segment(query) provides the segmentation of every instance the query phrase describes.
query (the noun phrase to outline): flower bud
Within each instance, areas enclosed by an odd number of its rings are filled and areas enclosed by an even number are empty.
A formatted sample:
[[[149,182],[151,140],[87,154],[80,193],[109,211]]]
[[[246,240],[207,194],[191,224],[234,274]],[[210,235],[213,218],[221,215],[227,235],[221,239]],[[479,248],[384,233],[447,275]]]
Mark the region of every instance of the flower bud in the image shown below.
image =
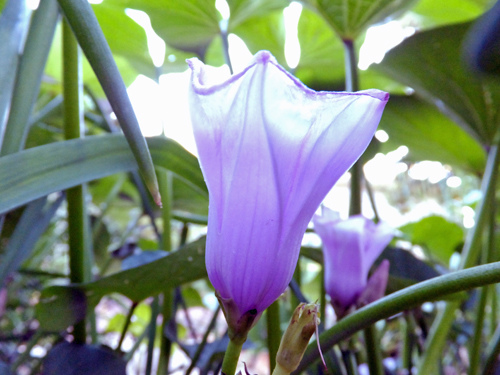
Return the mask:
[[[319,316],[319,305],[315,303],[306,304],[302,302],[295,310],[293,314],[289,325],[282,338],[276,358],[276,368],[273,374],[288,374],[292,372],[298,367],[309,342],[320,321]]]

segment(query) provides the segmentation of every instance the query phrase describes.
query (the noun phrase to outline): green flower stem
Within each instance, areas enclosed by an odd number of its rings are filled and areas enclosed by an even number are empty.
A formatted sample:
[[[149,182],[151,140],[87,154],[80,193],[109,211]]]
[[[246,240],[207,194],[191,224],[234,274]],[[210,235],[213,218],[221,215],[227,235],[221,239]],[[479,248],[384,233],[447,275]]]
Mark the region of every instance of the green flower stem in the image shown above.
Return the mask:
[[[497,365],[497,360],[500,353],[500,325],[497,325],[495,332],[488,345],[485,352],[486,354],[486,359],[484,368],[483,373],[485,375],[494,375]]]
[[[359,86],[357,62],[356,54],[353,40],[343,40],[345,60],[345,90],[349,92],[354,92],[359,90]],[[362,167],[358,161],[350,169],[351,177],[349,215],[356,215],[361,213],[361,195]]]
[[[355,333],[382,319],[386,319],[398,313],[418,306],[427,301],[434,301],[442,299],[446,296],[454,293],[469,290],[481,286],[500,282],[500,261],[488,264],[474,267],[464,270],[458,271],[421,282],[393,293],[366,306],[345,317],[330,329],[321,334],[319,339],[322,350],[325,352],[341,341],[347,339]],[[309,345],[301,363],[295,373],[299,373],[320,358],[315,342]],[[452,302],[451,304],[459,305],[459,302]],[[452,310],[451,317],[452,322],[454,315]]]
[[[81,58],[77,42],[67,22],[63,22],[63,90],[64,100],[63,104],[64,120],[64,132],[66,140],[82,137],[83,113],[82,95],[83,91],[82,78]],[[87,281],[86,272],[86,247],[87,243],[86,228],[86,208],[84,194],[84,186],[80,185],[67,190],[66,194],[68,206],[68,233],[70,276],[71,283],[82,283]],[[77,342],[86,342],[86,324],[84,320],[75,324],[73,334]]]
[[[496,328],[497,323],[498,307],[498,300],[497,296],[496,285],[489,285],[488,288],[489,291],[490,301],[489,305],[491,309],[489,317],[490,319],[490,335],[489,333],[490,338],[494,335]]]
[[[173,180],[172,172],[160,168],[156,171],[159,184],[160,193],[163,199],[162,216],[163,226],[163,230],[161,238],[161,249],[168,252],[172,251],[172,242],[171,219],[173,188],[172,186]],[[163,291],[162,312],[162,331],[158,369],[157,373],[162,374],[167,374],[168,372],[172,343],[165,335],[165,333],[172,318],[174,291],[171,287]]]
[[[357,59],[353,40],[343,40],[345,59],[344,57],[345,67],[345,90],[349,92],[354,92],[359,90],[359,81],[358,74]]]
[[[412,352],[414,340],[414,329],[413,318],[410,312],[405,312],[404,317],[400,319],[400,330],[404,333],[402,355],[401,354],[402,362],[402,369],[407,371],[408,374],[411,374],[412,362]]]
[[[299,287],[300,289],[302,276],[300,260],[300,255],[294,272],[294,273],[293,277],[296,282],[298,287]],[[291,306],[291,311],[294,311],[295,309],[301,302],[295,293],[291,293],[291,297],[290,302]],[[271,369],[273,368],[272,366]]]
[[[228,21],[224,20],[220,22],[220,34],[222,42],[224,57],[225,62],[228,66],[231,76],[233,73],[233,69],[229,53],[228,31],[227,30],[227,22]]]
[[[144,178],[147,186],[157,204],[161,206],[161,199],[157,180],[151,156],[145,139],[142,134],[125,86],[108,44],[91,6],[88,1],[58,0],[59,4],[100,83],[113,109],[136,160],[139,166],[139,170]]]
[[[124,326],[122,330],[121,334],[117,347],[116,346],[116,351],[120,351],[123,342],[127,331],[130,325],[133,314],[138,304],[137,302],[133,302],[126,317]]]
[[[152,374],[153,360],[153,353],[155,344],[157,323],[157,318],[160,310],[159,297],[155,296],[151,304],[151,318],[148,326],[147,333],[148,338],[147,355],[145,374],[150,375]]]
[[[160,190],[161,194],[163,198],[162,216],[163,226],[163,230],[161,240],[161,249],[168,252],[172,251],[171,231],[172,209],[172,202],[173,186],[172,188],[173,179],[172,172],[169,171],[162,168],[158,168],[157,173],[157,177],[159,182]]]
[[[326,316],[326,295],[324,271],[324,267],[322,267],[320,273],[321,286],[320,305],[320,319],[319,330],[320,334],[324,329],[325,325],[324,320]]]
[[[380,349],[380,342],[375,325],[371,325],[364,329],[365,344],[367,355],[367,362],[369,369],[370,375],[383,375],[384,371],[382,361],[382,357]]]
[[[342,357],[346,371],[348,375],[358,375],[356,359],[351,350],[341,350]]]
[[[227,375],[234,375],[236,371],[237,366],[240,355],[244,341],[244,340],[230,340],[227,349],[225,353],[223,361],[221,370],[222,374]]]
[[[489,150],[487,163],[481,187],[483,197],[476,210],[476,224],[469,232],[466,238],[459,268],[464,269],[470,267],[477,262],[478,257],[481,247],[481,241],[484,228],[488,214],[488,207],[494,200],[495,184],[498,174],[498,165],[500,158],[500,150],[498,146],[500,137],[497,134],[494,144]],[[437,364],[442,354],[442,349],[453,320],[455,312],[459,305],[456,301],[447,302],[444,309],[437,316],[431,328],[429,336],[426,342],[426,346],[425,351],[418,365],[417,375],[425,375],[437,372]]]
[[[52,42],[58,18],[58,6],[56,0],[43,0],[34,14],[26,41],[23,54],[19,62],[12,98],[9,116],[5,131],[2,148],[0,155],[2,156],[17,152],[23,148],[26,128],[38,95],[44,69]]]
[[[479,300],[476,313],[475,320],[474,334],[469,353],[470,362],[468,374],[470,375],[474,375],[478,374],[481,360],[483,337],[483,331],[486,312],[485,310],[488,298],[489,286],[485,286],[480,289],[479,296]],[[483,253],[483,257],[487,263],[492,263],[495,259],[496,235],[495,225],[496,223],[496,205],[495,199],[491,199],[489,206],[488,244]]]
[[[270,369],[274,369],[276,366],[276,358],[280,344],[282,333],[280,327],[280,309],[279,300],[277,300],[267,308],[266,318],[267,326],[267,342],[269,354],[270,364]]]
[[[477,306],[476,314],[475,319],[474,334],[472,342],[469,352],[470,363],[469,368],[468,375],[474,375],[478,374],[482,350],[482,341],[483,335],[482,335],[484,323],[485,315],[485,310],[487,299],[487,287],[485,286],[480,289],[479,296],[479,302]]]

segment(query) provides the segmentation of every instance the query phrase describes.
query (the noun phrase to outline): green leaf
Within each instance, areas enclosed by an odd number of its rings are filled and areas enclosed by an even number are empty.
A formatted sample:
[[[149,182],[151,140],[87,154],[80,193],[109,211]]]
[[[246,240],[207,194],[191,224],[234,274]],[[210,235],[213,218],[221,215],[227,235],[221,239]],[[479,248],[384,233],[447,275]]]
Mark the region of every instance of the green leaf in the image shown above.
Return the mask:
[[[307,85],[316,89],[333,89],[332,83],[337,83],[338,89],[343,88],[344,74],[344,53],[342,43],[335,35],[323,19],[305,7],[302,11],[298,26],[298,36],[301,49],[301,55],[299,63],[294,72],[299,79]]]
[[[120,293],[135,302],[139,302],[146,298],[157,294],[167,289],[171,288],[206,277],[205,256],[205,238],[203,237],[162,258],[144,265],[123,271],[90,283],[74,286],[52,286],[43,290],[39,303],[36,308],[37,313],[42,329],[47,330],[54,330],[54,323],[51,311],[67,309],[75,295],[79,296],[83,295],[89,309],[93,308],[104,295],[112,293]],[[62,330],[78,321],[76,320],[63,319],[57,329]],[[75,314],[74,319],[83,317]]]
[[[464,233],[462,228],[455,223],[450,222],[444,218],[439,216],[429,216],[415,223],[411,223],[399,228],[403,233],[407,235],[410,241],[414,244],[422,246],[429,251],[431,255],[447,265],[452,254],[460,246],[464,239]]]
[[[200,56],[204,56],[206,50],[214,38],[220,34],[218,12],[215,7],[215,1],[199,0],[153,0],[106,0],[116,4],[130,8],[145,11],[149,16],[154,30],[166,43],[175,48],[184,51],[194,52]]]
[[[82,291],[75,288],[52,287],[44,289],[39,302],[35,307],[35,313],[41,325],[41,329],[46,332],[59,332],[76,323],[84,319],[87,309],[87,297]]]
[[[0,203],[0,214],[55,191],[63,190],[76,185],[116,173],[136,169],[137,165],[123,135],[105,135],[55,143],[27,150],[0,158],[0,189],[2,196]],[[169,169],[187,182],[194,188],[202,194],[206,194],[206,186],[197,159],[174,141],[163,137],[147,139],[156,165]]]
[[[386,0],[303,0],[308,4],[314,8],[318,12],[343,40],[354,40],[369,27],[381,21],[391,15],[397,12],[401,12],[413,5],[414,1]]]
[[[411,10],[411,12],[417,14],[420,25],[425,28],[428,28],[469,21],[478,17],[493,3],[489,0],[449,0],[445,1],[425,0],[419,0],[415,6]]]
[[[240,24],[231,31],[241,37],[251,52],[254,54],[260,50],[268,50],[274,55],[280,64],[285,65],[286,63],[284,55],[285,33],[283,14],[283,11],[277,11],[260,17],[254,17],[249,19],[245,22]]]
[[[26,207],[22,215],[20,220],[16,226],[14,232],[10,238],[0,263],[0,285],[2,285],[6,277],[12,272],[18,269],[22,262],[29,257],[37,241],[47,228],[53,216],[63,200],[63,195],[54,202],[47,204],[47,199],[44,197],[34,201]]]
[[[401,145],[406,145],[409,149],[409,153],[406,158],[411,161],[434,160],[478,174],[484,171],[486,160],[485,152],[478,142],[447,117],[440,112],[433,106],[415,97],[392,96],[387,104],[379,127],[389,133],[389,141],[382,144],[382,151],[388,151],[393,150]]]
[[[375,263],[372,269],[377,267],[384,258],[390,261],[390,270],[389,281],[387,287],[386,294],[389,294],[419,282],[439,276],[439,273],[431,266],[422,260],[417,258],[410,252],[399,248],[387,247],[383,252]]]
[[[228,32],[234,32],[235,28],[239,25],[255,17],[259,18],[267,16],[276,11],[283,11],[283,9],[289,5],[289,1],[285,0],[227,0],[230,10],[230,17],[228,23]]]
[[[484,145],[490,145],[495,133],[500,124],[500,86],[495,82],[482,79],[465,69],[461,61],[461,43],[470,25],[466,23],[443,27],[419,33],[410,38],[406,39],[403,43],[387,53],[381,64],[375,67],[391,77],[413,88],[420,97],[433,104]]]
[[[59,4],[63,11],[81,47],[99,80],[109,102],[114,111],[136,160],[139,166],[139,170],[143,177],[149,190],[157,204],[161,206],[161,198],[159,194],[157,178],[146,142],[142,134],[123,81],[101,28],[89,3],[85,1],[77,2],[66,0],[59,0]]]
[[[101,4],[93,5],[93,9],[111,50],[114,56],[119,56],[123,58],[128,62],[140,73],[151,77],[155,77],[155,68],[149,52],[145,30],[133,20],[125,13],[125,7],[114,4],[104,0]]]

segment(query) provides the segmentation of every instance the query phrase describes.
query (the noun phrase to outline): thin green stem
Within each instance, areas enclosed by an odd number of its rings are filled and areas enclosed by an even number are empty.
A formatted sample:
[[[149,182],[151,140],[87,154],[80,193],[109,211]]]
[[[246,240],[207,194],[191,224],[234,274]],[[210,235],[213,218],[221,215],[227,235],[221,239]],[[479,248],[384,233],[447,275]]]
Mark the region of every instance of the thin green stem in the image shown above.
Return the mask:
[[[325,329],[325,325],[324,320],[326,316],[326,297],[325,278],[325,274],[324,265],[321,269],[321,273],[320,275],[321,281],[321,285],[320,306],[320,315],[321,319],[319,327],[319,332],[321,333]]]
[[[77,42],[68,24],[63,21],[63,90],[64,100],[63,104],[64,116],[64,132],[66,140],[82,137],[83,112],[82,97],[83,88],[82,79],[81,58]],[[86,244],[87,240],[86,231],[86,211],[84,193],[84,187],[80,185],[67,190],[66,194],[68,205],[68,231],[70,278],[72,283],[82,283],[87,280],[86,273]],[[86,342],[86,331],[85,320],[75,324],[73,334],[77,342]]]
[[[137,302],[133,302],[130,308],[126,317],[125,323],[123,328],[121,334],[118,344],[116,348],[117,351],[120,351],[123,342],[127,331],[128,331],[128,328],[130,325],[133,314],[138,304]]]
[[[223,48],[224,57],[225,61],[229,68],[231,74],[233,74],[233,69],[229,53],[229,44],[228,39],[227,24],[227,20],[224,20],[220,22],[220,34],[222,42]]]
[[[301,285],[302,273],[301,265],[300,260],[300,255],[294,272],[294,273],[293,277],[296,282],[299,289]],[[295,293],[291,293],[291,297],[290,302],[291,306],[291,311],[294,311],[295,309],[300,303],[301,302]],[[270,367],[273,368],[275,367]]]
[[[378,338],[377,330],[374,324],[364,329],[364,334],[366,351],[367,355],[367,362],[369,370],[370,375],[383,375],[384,371],[382,361],[382,357],[380,349],[380,342]]]
[[[267,332],[267,343],[269,354],[270,365],[270,369],[274,369],[276,366],[276,357],[279,349],[282,333],[280,327],[280,309],[279,300],[277,300],[267,308],[266,312]]]
[[[474,375],[478,374],[482,350],[482,346],[483,330],[485,315],[485,310],[487,299],[487,286],[480,288],[479,302],[477,306],[472,344],[469,351],[470,363],[469,368],[468,375]]]
[[[490,335],[489,333],[490,338],[494,335],[496,328],[497,323],[498,307],[497,308],[498,303],[496,287],[496,285],[489,285],[488,287],[489,291],[490,301],[489,305],[491,310],[490,311],[490,316],[489,314],[490,322]]]
[[[408,374],[411,374],[412,362],[412,353],[414,338],[414,326],[413,322],[412,317],[409,312],[405,312],[404,317],[400,319],[400,330],[404,335],[402,346],[403,346],[401,358],[402,360],[402,369],[407,371]]]
[[[470,267],[477,262],[479,251],[480,253],[482,236],[488,213],[487,206],[493,202],[496,182],[498,175],[498,165],[500,159],[499,138],[497,135],[494,145],[489,150],[487,163],[483,177],[481,189],[483,197],[476,210],[476,224],[468,233],[466,239],[459,268],[464,269]],[[435,320],[431,328],[429,336],[426,342],[426,348],[424,354],[419,362],[417,375],[426,375],[437,371],[437,364],[442,354],[442,350],[448,333],[452,323],[455,312],[459,305],[457,301],[449,301],[445,307]]]
[[[214,328],[217,320],[217,318],[221,309],[220,304],[217,308],[207,329],[205,332],[201,342],[197,347],[197,349],[192,359],[191,363],[189,367],[186,371],[186,375],[189,375],[192,371],[196,365],[199,359],[201,354],[207,343],[208,337]]]
[[[160,192],[163,199],[162,216],[163,226],[163,230],[161,238],[161,248],[168,252],[172,251],[172,245],[171,216],[173,196],[173,186],[172,188],[173,179],[172,172],[164,169],[157,169],[157,175]],[[165,335],[173,315],[174,291],[171,287],[163,291],[162,312],[162,330],[159,361],[158,368],[158,373],[168,373],[169,362],[172,344],[169,338]]]
[[[382,298],[346,316],[330,329],[321,334],[319,339],[322,350],[326,351],[341,341],[350,337],[355,333],[382,319],[386,319],[398,313],[418,306],[425,302],[438,300],[454,293],[472,289],[477,287],[500,282],[500,261],[488,264],[474,267],[430,279],[400,290]],[[299,373],[320,358],[315,344],[310,344],[301,363],[295,373]],[[450,315],[453,322],[454,309]],[[458,305],[460,302],[452,302]]]
[[[342,358],[346,371],[348,375],[357,375],[357,365],[355,357],[352,352],[351,350],[341,350]]]
[[[359,79],[356,53],[354,43],[352,40],[343,40],[344,50],[345,72],[345,90],[349,92],[354,92],[359,90]]]
[[[344,47],[345,65],[345,90],[349,92],[354,92],[359,90],[358,76],[357,59],[353,41],[349,40],[344,40],[343,43]],[[350,197],[349,214],[350,216],[360,214],[362,209],[361,203],[362,189],[362,166],[359,161],[352,166],[350,171],[351,175],[350,185]]]
[[[490,341],[485,351],[486,355],[486,359],[484,368],[483,373],[485,375],[491,375],[495,374],[495,371],[498,365],[498,357],[500,354],[500,325],[498,325],[493,336]]]
[[[236,371],[237,365],[244,341],[240,340],[230,340],[224,357],[221,370],[223,375],[234,375]]]
[[[474,334],[469,354],[470,360],[469,370],[468,375],[476,375],[479,371],[482,349],[483,333],[486,311],[485,311],[487,303],[490,286],[485,286],[480,289],[479,301],[476,312],[475,321]],[[496,222],[496,203],[494,197],[492,198],[488,206],[489,210],[488,243],[483,254],[483,259],[488,263],[495,261],[496,235],[496,230],[495,226]]]
[[[149,323],[147,336],[148,336],[147,356],[145,374],[150,375],[152,374],[153,358],[153,353],[155,344],[157,323],[157,318],[160,310],[159,297],[155,296],[151,304],[151,319]]]
[[[165,334],[171,321],[173,317],[174,293],[174,289],[169,289],[163,293],[162,308],[162,328],[161,335],[160,354],[157,373],[162,374],[167,374],[169,366],[170,358],[172,347],[172,343],[170,339]]]
[[[380,217],[376,206],[375,198],[374,194],[373,189],[370,183],[365,179],[365,185],[372,208],[372,209],[374,213],[374,222],[377,223],[380,221]]]

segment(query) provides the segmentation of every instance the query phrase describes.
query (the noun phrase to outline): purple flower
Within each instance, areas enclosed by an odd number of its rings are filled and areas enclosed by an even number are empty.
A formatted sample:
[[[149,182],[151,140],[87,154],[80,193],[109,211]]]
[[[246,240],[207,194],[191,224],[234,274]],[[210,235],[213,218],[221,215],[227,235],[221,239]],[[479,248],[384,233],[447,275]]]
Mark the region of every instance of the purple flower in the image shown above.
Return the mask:
[[[216,83],[202,62],[195,58],[187,61],[193,73],[189,95],[191,117],[201,166],[209,192],[209,212],[206,251],[206,264],[209,277],[221,300],[235,320],[248,313],[258,316],[284,292],[292,277],[298,257],[302,238],[309,221],[325,196],[342,174],[358,159],[369,143],[376,129],[389,95],[377,90],[368,90],[355,93],[315,92],[304,85],[280,66],[269,52],[261,51],[255,55],[247,68],[224,81]]]
[[[394,232],[390,226],[382,222],[376,224],[372,221],[360,215],[353,216],[346,220],[340,220],[338,213],[323,207],[321,216],[315,214],[313,220],[315,232],[321,237],[323,244],[325,288],[338,315],[358,303],[361,295],[367,290],[369,270],[374,262],[393,238]],[[378,296],[367,296],[368,303],[383,296],[387,279],[389,263],[383,261],[377,276],[373,275],[374,283],[369,292]],[[378,287],[383,284],[383,288]]]

